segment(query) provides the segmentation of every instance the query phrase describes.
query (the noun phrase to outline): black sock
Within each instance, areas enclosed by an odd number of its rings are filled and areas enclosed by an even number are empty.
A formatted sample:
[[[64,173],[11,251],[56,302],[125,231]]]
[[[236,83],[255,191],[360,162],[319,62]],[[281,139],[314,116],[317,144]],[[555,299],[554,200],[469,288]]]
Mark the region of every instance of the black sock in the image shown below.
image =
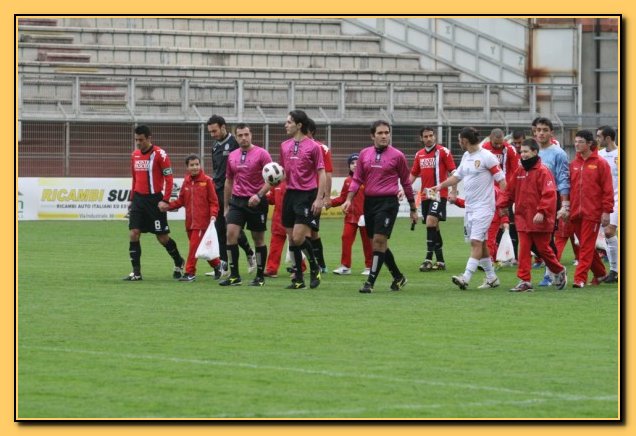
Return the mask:
[[[436,232],[436,228],[432,227],[428,227],[426,228],[427,238],[427,249],[426,260],[432,260],[434,251],[435,251]]]
[[[442,247],[443,247],[443,242],[440,230],[436,228],[436,233],[435,254],[438,262],[445,263],[444,259]]]
[[[304,253],[309,263],[310,270],[316,272],[319,268],[319,267],[314,254],[312,242],[309,238],[305,238],[304,243],[300,247]]]
[[[254,253],[250,245],[246,235],[244,231],[242,230],[241,229],[238,240],[238,244],[245,252],[247,256],[252,256]]]
[[[384,262],[389,270],[391,274],[394,279],[402,278],[402,274],[397,265],[391,250],[387,248],[385,253]]]
[[[316,239],[311,241],[312,246],[315,257],[320,268],[326,268],[326,265],[324,257],[323,249],[323,245],[320,237]]]
[[[380,271],[385,259],[385,253],[378,251],[373,251],[372,264],[369,275],[367,280],[370,284],[374,284]]]
[[[230,275],[232,277],[239,277],[239,268],[238,264],[239,254],[239,248],[237,244],[227,245],[228,264],[231,272]]]
[[[185,260],[181,257],[179,252],[177,246],[176,242],[171,238],[170,237],[168,241],[164,246],[169,255],[171,256],[174,262],[174,266],[181,267],[184,261]]]
[[[131,265],[132,263],[133,273],[136,275],[140,275],[140,266],[141,250],[141,246],[139,241],[130,241],[129,246],[129,250]]]
[[[300,246],[290,245],[289,248],[290,252],[293,257],[295,271],[294,272],[294,281],[303,281],[302,262],[302,252]]]
[[[267,246],[266,245],[262,246],[256,246],[256,256],[257,270],[256,277],[263,278],[264,276],[264,267],[266,262],[267,256]]]

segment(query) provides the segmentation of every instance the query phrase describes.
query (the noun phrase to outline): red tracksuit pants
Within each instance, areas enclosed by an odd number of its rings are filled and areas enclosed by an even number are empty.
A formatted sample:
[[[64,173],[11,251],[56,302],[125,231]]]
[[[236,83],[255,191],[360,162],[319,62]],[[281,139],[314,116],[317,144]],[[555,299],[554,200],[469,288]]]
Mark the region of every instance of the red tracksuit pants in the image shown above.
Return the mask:
[[[557,257],[560,261],[564,250],[567,243],[570,239],[575,259],[579,260],[579,246],[575,244],[575,239],[573,233],[567,237],[561,236],[555,233],[555,243],[557,250]]]
[[[185,269],[186,274],[196,275],[196,262],[197,264],[196,252],[205,233],[207,229],[194,229],[192,230],[187,230],[187,233],[189,241],[189,250],[186,264]],[[219,258],[207,261],[210,266],[215,267],[219,262]]]
[[[531,282],[531,268],[532,258],[531,251],[533,243],[538,252],[537,254],[544,260],[545,264],[552,273],[560,273],[564,268],[559,262],[553,250],[550,246],[551,232],[527,232],[518,230],[518,268],[517,277],[524,281]]]
[[[358,229],[359,229],[362,241],[364,255],[365,257],[365,266],[370,269],[372,261],[372,248],[370,239],[369,239],[366,231],[366,227],[359,227],[356,223],[344,222],[344,224],[342,236],[341,255],[341,265],[351,269],[352,261],[352,247],[355,240]]]
[[[574,278],[575,283],[583,282],[587,284],[588,273],[591,269],[595,277],[600,278],[606,276],[606,269],[596,249],[596,242],[600,226],[600,222],[592,221],[583,219],[571,220],[575,234],[579,240],[579,249],[578,264],[575,271]]]
[[[498,248],[497,237],[500,227],[502,223],[502,218],[496,211],[495,213],[487,234],[487,245],[488,249],[492,262],[495,262]]]
[[[280,266],[283,249],[285,245],[287,238],[286,234],[278,234],[272,233],[271,236],[268,256],[266,265],[265,270],[266,273],[276,275]],[[302,266],[303,273],[306,269],[306,264],[303,259]]]
[[[287,238],[286,234],[278,234],[272,233],[271,235],[268,258],[267,261],[265,271],[272,274],[277,274],[280,265],[282,253]]]

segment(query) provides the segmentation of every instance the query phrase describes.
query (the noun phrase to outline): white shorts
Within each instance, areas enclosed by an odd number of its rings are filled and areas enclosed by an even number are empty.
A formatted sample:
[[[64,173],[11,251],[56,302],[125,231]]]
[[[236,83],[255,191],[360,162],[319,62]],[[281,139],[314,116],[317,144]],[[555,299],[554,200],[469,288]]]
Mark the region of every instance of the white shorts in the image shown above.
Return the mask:
[[[493,210],[485,209],[487,210],[482,209],[469,212],[469,211],[466,212],[464,222],[464,234],[466,242],[473,240],[483,241],[487,240],[487,234],[495,213]]]
[[[613,209],[615,211],[610,214],[610,225],[612,225],[618,227],[618,203],[615,201]]]

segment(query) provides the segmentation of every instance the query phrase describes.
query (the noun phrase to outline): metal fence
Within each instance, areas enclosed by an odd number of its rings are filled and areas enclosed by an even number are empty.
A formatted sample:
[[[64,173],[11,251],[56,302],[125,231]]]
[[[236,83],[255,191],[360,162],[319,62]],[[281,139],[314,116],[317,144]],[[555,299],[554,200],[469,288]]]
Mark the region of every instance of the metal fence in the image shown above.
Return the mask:
[[[134,148],[134,133],[135,123],[107,122],[79,122],[23,121],[21,125],[21,138],[18,149],[18,173],[20,177],[130,177],[130,155]],[[211,169],[211,149],[212,142],[205,123],[165,123],[155,122],[149,124],[153,133],[153,142],[165,149],[171,158],[176,175],[180,175],[183,161],[188,154],[195,153],[203,156],[204,169]],[[317,138],[330,146],[333,155],[335,176],[345,176],[347,172],[346,158],[351,154],[370,144],[369,123],[354,124],[319,124]],[[251,123],[253,142],[268,149],[274,160],[278,160],[279,144],[286,139],[282,120],[275,124],[263,124]],[[421,145],[418,140],[419,129],[425,124],[393,124],[393,144],[402,150],[410,161]],[[577,125],[560,124],[553,119],[557,136],[569,155],[573,156],[573,134],[580,128],[596,129],[599,125],[606,124],[617,125],[610,119],[603,119],[597,116],[581,118],[587,124]],[[457,134],[464,125],[448,126],[431,125],[438,130],[438,140],[450,148],[458,163],[462,153],[456,142]],[[530,135],[532,129],[526,124],[508,124],[506,133],[519,129]],[[504,128],[502,124],[477,126],[482,136],[488,135],[493,127]]]

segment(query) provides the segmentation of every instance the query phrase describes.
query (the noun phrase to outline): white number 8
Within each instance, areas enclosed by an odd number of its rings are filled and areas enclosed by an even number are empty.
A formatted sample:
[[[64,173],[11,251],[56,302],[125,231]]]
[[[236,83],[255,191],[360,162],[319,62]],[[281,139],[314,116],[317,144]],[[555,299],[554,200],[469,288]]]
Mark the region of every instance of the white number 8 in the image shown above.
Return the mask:
[[[155,226],[155,230],[161,230],[161,224],[160,220],[155,220],[154,224]]]

